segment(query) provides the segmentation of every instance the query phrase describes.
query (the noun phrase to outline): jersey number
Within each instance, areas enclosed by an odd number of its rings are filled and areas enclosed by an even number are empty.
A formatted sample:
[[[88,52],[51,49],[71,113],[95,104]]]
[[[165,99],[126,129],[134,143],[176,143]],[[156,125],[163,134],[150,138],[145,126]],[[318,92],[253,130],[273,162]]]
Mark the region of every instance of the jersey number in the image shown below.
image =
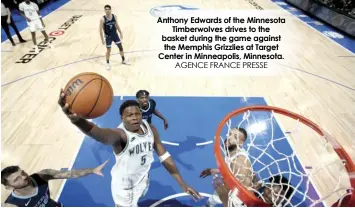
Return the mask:
[[[146,155],[143,155],[141,158],[141,165],[144,165],[146,162]]]
[[[110,29],[112,29],[113,25],[109,25]]]

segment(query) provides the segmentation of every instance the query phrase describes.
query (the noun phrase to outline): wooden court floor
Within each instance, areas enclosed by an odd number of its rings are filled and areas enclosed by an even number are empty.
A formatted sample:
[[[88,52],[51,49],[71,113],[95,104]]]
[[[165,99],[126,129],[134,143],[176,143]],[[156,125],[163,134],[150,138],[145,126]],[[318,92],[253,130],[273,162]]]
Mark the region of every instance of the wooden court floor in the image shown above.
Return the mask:
[[[283,53],[287,55],[285,60],[274,62],[271,66],[274,76],[256,75],[231,75],[225,74],[210,76],[202,74],[195,76],[184,74],[171,74],[164,72],[169,66],[158,61],[156,50],[161,48],[157,39],[162,34],[154,30],[155,18],[148,11],[155,6],[172,4],[191,5],[204,9],[224,9],[257,11],[248,1],[214,0],[201,1],[195,0],[182,0],[178,1],[166,0],[143,1],[139,0],[106,1],[92,0],[76,0],[68,3],[44,18],[47,32],[54,31],[74,16],[81,16],[66,31],[53,42],[54,49],[47,48],[26,64],[15,63],[31,50],[31,42],[16,47],[12,53],[1,53],[2,88],[1,93],[2,138],[1,145],[1,166],[18,165],[30,173],[46,168],[59,169],[63,167],[69,167],[77,153],[84,135],[77,131],[67,119],[57,105],[58,92],[71,77],[79,73],[90,71],[100,73],[110,81],[116,95],[133,95],[139,89],[144,88],[159,96],[263,96],[268,104],[288,109],[294,112],[302,114],[330,132],[355,161],[355,72],[355,59],[343,57],[355,55],[308,26],[270,1],[266,0],[255,1],[266,10],[282,13],[288,21],[287,29],[280,32],[285,38]],[[101,44],[98,29],[99,19],[104,14],[103,5],[110,4],[114,13],[118,16],[120,26],[124,34],[123,43],[127,59],[131,65],[121,65],[117,47],[113,47],[112,66],[111,72],[105,70],[105,46]],[[320,145],[319,139],[308,135],[303,135],[302,142],[293,141],[295,148],[300,154],[300,160],[315,164],[322,155],[318,150]],[[325,174],[314,180],[319,184],[334,183],[334,174]],[[51,185],[52,196],[56,196],[63,181],[53,181]],[[31,40],[29,31],[25,29],[21,33],[26,40]],[[11,44],[7,41],[2,44],[2,49],[11,49]],[[2,187],[2,201],[10,193]],[[320,193],[329,187],[319,185]],[[42,35],[37,33],[38,40],[42,40]]]

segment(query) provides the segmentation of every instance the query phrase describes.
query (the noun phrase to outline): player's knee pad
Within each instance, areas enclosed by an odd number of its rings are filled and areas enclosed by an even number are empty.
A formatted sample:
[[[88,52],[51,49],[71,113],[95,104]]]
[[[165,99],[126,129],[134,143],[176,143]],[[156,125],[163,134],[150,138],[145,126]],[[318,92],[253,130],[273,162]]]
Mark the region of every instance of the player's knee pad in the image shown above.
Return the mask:
[[[121,51],[122,53],[123,49],[122,43],[118,43],[117,45],[120,51]]]

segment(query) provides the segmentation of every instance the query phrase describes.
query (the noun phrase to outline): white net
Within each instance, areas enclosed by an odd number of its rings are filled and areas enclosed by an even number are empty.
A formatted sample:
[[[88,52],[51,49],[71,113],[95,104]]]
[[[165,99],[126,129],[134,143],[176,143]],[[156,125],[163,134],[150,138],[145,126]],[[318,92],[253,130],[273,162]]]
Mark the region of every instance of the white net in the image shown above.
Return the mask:
[[[329,206],[348,195],[352,194],[352,191],[349,180],[349,175],[345,169],[344,163],[334,151],[334,144],[330,144],[326,139],[321,137],[318,133],[298,120],[284,116],[278,117],[278,123],[275,116],[281,116],[271,111],[248,111],[241,115],[237,115],[229,120],[224,126],[222,130],[220,141],[222,151],[229,169],[239,181],[242,184],[257,197],[272,206],[300,206],[304,207],[315,206]],[[244,202],[240,201],[237,196],[238,190],[229,190],[229,206],[234,207],[244,206]],[[245,128],[247,137],[244,142],[243,130]],[[284,130],[280,127],[282,122]]]

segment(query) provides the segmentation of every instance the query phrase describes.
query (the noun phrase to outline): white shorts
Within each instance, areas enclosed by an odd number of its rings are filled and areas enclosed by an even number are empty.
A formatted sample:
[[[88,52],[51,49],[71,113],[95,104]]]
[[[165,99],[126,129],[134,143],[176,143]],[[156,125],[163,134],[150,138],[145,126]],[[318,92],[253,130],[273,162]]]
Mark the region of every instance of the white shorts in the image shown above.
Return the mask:
[[[222,204],[222,202],[219,197],[218,193],[215,191],[209,198],[206,205],[209,207],[214,207],[218,204]]]
[[[223,204],[223,203],[220,199],[218,193],[215,191],[209,198],[206,204],[206,206],[211,207],[215,207],[216,205]],[[242,204],[244,203],[233,193],[229,193],[228,202],[228,204],[232,204],[234,208],[235,207],[246,207]]]
[[[40,19],[35,19],[37,20],[31,20],[31,22],[28,22],[28,26],[30,31],[33,32],[37,31],[36,30],[40,31],[44,31],[45,30],[42,23]]]
[[[140,198],[144,196],[147,192],[149,187],[149,175],[147,174],[141,181],[140,183],[131,189],[123,189],[120,187],[116,185],[112,184],[111,187],[112,195],[115,205],[121,207],[138,207],[138,202]]]

